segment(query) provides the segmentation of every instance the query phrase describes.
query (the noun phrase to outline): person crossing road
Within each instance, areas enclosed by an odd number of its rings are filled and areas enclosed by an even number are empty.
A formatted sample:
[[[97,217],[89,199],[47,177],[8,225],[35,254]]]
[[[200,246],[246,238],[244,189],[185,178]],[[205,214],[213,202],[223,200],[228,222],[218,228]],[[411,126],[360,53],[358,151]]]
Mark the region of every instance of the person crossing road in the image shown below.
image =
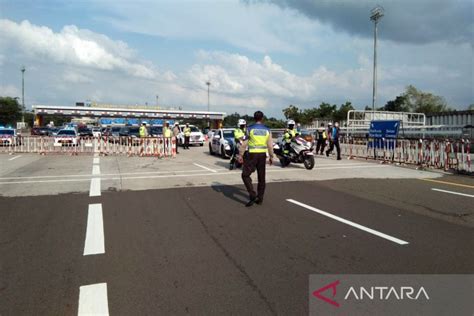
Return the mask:
[[[255,124],[248,127],[247,134],[248,139],[244,140],[239,152],[239,162],[243,164],[242,179],[249,194],[249,200],[245,207],[249,207],[256,203],[262,205],[266,186],[265,182],[267,153],[268,153],[270,166],[273,164],[273,144],[270,129],[263,124],[264,113],[260,111],[256,111],[254,114]],[[257,192],[255,192],[250,175],[257,170],[258,180]],[[247,148],[248,146],[248,153],[244,160],[244,154]]]

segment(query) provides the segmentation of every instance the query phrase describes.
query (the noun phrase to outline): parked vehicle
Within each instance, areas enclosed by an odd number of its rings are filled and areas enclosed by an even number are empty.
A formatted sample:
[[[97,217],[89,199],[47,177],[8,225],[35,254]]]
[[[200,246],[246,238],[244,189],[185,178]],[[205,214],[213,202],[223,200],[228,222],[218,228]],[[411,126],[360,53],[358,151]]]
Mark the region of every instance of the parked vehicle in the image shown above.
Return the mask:
[[[49,127],[33,127],[30,132],[31,135],[34,136],[51,136],[51,132]]]
[[[155,137],[162,136],[163,134],[163,127],[161,126],[151,126],[148,132],[149,136]]]
[[[284,167],[288,166],[291,163],[303,163],[306,169],[311,170],[315,166],[315,161],[313,152],[314,148],[313,144],[307,141],[301,136],[297,136],[290,142],[290,149],[289,153],[285,154],[284,151],[285,146],[284,142],[283,137],[279,137],[279,138],[273,148],[275,154],[279,159],[281,166]]]
[[[223,158],[227,158],[232,156],[234,148],[234,129],[228,128],[219,129],[214,133],[212,137],[209,141],[209,151],[211,155],[218,154]]]
[[[54,138],[54,146],[77,146],[79,143],[79,137],[77,133],[74,129],[61,129]]]
[[[102,133],[102,131],[100,127],[92,127],[92,131],[93,137],[101,137]]]
[[[137,145],[140,143],[139,128],[138,126],[125,126],[120,129],[119,133],[120,139],[120,143],[129,145],[129,144],[133,145]]]
[[[0,146],[12,146],[21,145],[21,142],[16,130],[12,128],[0,128]]]
[[[199,129],[199,128],[193,125],[189,125],[191,132],[189,143],[191,145],[196,145],[198,144],[203,147],[205,139],[203,134]],[[178,135],[178,144],[183,146],[184,142],[184,135],[183,130],[185,127],[185,125],[179,125],[180,132]]]
[[[91,129],[86,127],[79,127],[77,131],[78,135],[81,137],[93,137],[93,133]]]

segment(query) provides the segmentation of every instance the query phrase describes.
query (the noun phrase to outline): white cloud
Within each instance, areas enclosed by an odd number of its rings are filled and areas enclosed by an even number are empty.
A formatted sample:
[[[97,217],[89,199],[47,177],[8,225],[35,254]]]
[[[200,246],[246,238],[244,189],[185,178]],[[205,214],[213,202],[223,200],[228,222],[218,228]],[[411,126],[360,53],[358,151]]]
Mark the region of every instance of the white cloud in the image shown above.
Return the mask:
[[[10,84],[8,85],[2,85],[4,84],[0,85],[0,96],[21,97],[21,91],[15,86]]]
[[[93,81],[92,79],[87,76],[82,74],[78,72],[70,71],[66,71],[65,73],[64,71],[63,77],[64,81],[71,83],[92,83]]]
[[[98,0],[93,3],[108,14],[97,17],[100,21],[108,23],[119,30],[156,36],[177,40],[218,41],[251,51],[260,53],[281,52],[295,54],[300,52],[311,42],[318,40],[315,34],[320,24],[294,11],[287,10],[285,11],[274,5],[263,3],[256,3],[250,6],[238,1],[140,1],[138,6],[135,1],[116,1],[112,3],[108,0]],[[293,30],[298,30],[298,36],[294,37]]]
[[[53,32],[50,28],[43,26],[36,26],[27,21],[17,23],[3,18],[0,22],[0,28],[2,31],[0,34],[0,43],[5,47],[11,47],[16,48],[29,56],[38,58],[45,57],[54,62],[63,64],[80,66],[103,70],[119,70],[133,76],[147,78],[151,79],[155,77],[154,70],[143,64],[130,61],[134,53],[124,42],[118,41],[114,41],[103,35],[97,34],[87,30],[82,30],[73,25],[66,26],[58,33]]]

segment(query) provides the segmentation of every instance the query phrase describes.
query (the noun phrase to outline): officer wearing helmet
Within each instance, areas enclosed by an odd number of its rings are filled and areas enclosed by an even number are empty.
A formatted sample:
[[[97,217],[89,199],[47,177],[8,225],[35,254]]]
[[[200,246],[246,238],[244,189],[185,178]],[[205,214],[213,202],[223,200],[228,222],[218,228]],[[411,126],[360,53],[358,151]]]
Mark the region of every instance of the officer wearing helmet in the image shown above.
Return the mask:
[[[232,170],[234,166],[234,164],[239,153],[237,144],[243,144],[241,143],[245,140],[246,134],[246,121],[243,119],[239,119],[236,130],[235,128],[234,131],[234,148],[232,157],[231,157],[229,169]]]
[[[287,128],[284,133],[283,136],[284,143],[285,145],[284,154],[289,154],[290,150],[290,146],[292,139],[298,135],[298,133],[295,128],[295,121],[290,119],[290,120],[287,121]]]

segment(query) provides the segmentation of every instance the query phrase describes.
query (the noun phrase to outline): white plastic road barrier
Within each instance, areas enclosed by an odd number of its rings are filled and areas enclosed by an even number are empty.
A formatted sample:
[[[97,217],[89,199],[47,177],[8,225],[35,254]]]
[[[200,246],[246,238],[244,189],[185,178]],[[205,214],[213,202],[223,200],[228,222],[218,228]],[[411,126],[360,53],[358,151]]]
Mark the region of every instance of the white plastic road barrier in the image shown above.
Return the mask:
[[[4,141],[0,142],[0,153],[6,153],[10,154],[21,153],[38,153],[43,155],[58,154],[81,155],[94,155],[92,154],[109,155],[144,156],[151,157],[167,158],[176,156],[176,141],[175,137],[170,138],[158,137],[148,137],[144,138],[130,137],[76,137],[68,139],[59,139],[53,136],[49,137],[43,136],[19,136],[13,141]]]
[[[358,138],[352,138],[341,142],[341,154],[347,156],[351,159],[356,158],[373,159],[382,161],[383,163],[412,164],[423,167],[457,171],[462,172],[470,173],[474,172],[471,161],[471,145],[470,140],[464,139],[453,141],[432,140],[382,139],[372,140]]]

